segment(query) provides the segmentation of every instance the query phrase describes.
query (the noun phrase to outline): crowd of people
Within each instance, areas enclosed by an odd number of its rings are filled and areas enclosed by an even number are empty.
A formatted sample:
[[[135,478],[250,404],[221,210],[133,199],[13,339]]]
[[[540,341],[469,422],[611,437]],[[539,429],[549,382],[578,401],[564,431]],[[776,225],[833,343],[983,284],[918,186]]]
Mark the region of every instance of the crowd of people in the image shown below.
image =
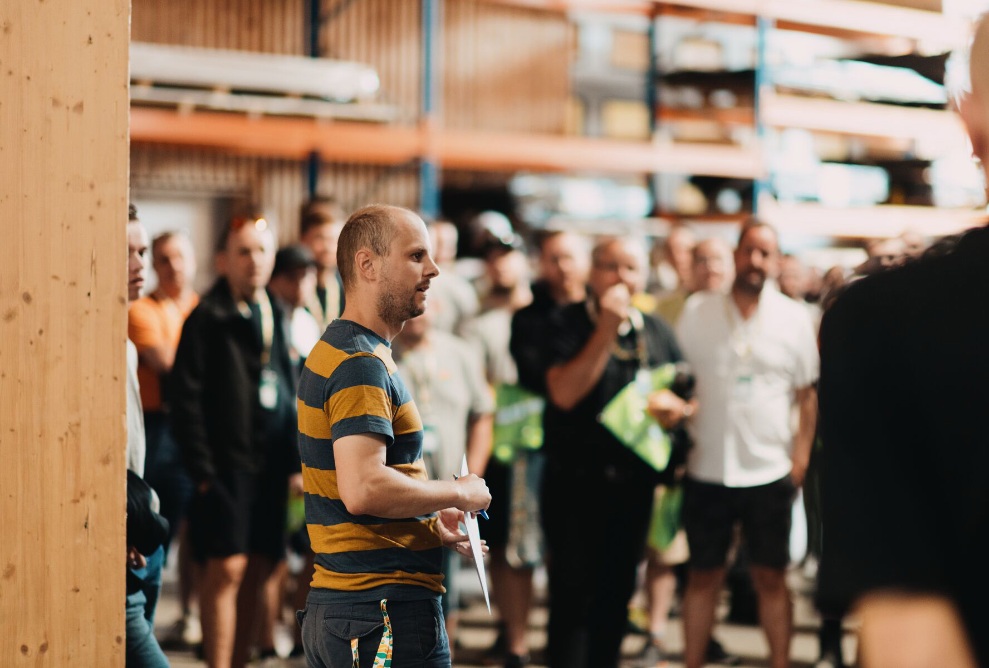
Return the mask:
[[[215,252],[217,280],[202,296],[192,291],[193,252],[185,235],[168,232],[149,241],[133,208],[129,228],[127,665],[168,665],[152,630],[162,564],[177,559],[181,613],[172,640],[198,644],[207,665],[224,668],[275,655],[274,634],[290,589],[297,614],[294,654],[311,666],[449,666],[457,648],[457,570],[473,554],[464,528],[479,516],[500,630],[488,657],[509,668],[531,663],[527,630],[536,567],[548,573],[547,665],[562,668],[617,666],[636,588],[646,593],[648,642],[638,663],[656,667],[666,660],[669,611],[679,591],[686,667],[738,662],[713,636],[717,607],[732,563],[747,573],[772,668],[789,666],[793,608],[788,582],[792,506],[798,490],[806,487],[812,553],[820,558],[821,666],[842,667],[842,619],[858,604],[861,658],[866,666],[975,666],[989,659],[984,606],[987,490],[978,418],[986,397],[986,229],[929,248],[914,234],[871,242],[864,264],[820,272],[781,252],[778,231],[756,217],[745,222],[734,239],[702,238],[677,225],[650,251],[643,239],[544,231],[525,241],[502,214],[485,213],[474,248],[483,270],[466,276],[456,258],[457,227],[399,207],[372,204],[346,215],[332,201],[317,200],[302,209],[298,244],[276,249],[274,232],[262,217],[234,218],[224,227]],[[959,106],[979,158],[989,159],[989,25],[981,23],[973,48],[972,87]],[[141,298],[148,252],[159,284]],[[283,566],[289,548],[305,564],[296,579]]]
[[[787,665],[791,604],[785,582],[791,502],[807,471],[815,431],[817,358],[815,332],[822,308],[846,281],[894,266],[908,257],[903,238],[870,243],[868,260],[857,268],[818,272],[781,252],[774,228],[754,219],[744,226],[734,248],[722,237],[695,238],[689,227],[675,226],[647,252],[646,240],[543,231],[533,236],[532,252],[506,219],[490,212],[474,247],[483,269],[473,275],[457,267],[457,227],[443,220],[425,227],[438,273],[419,280],[429,308],[414,309],[385,338],[389,369],[398,371],[408,396],[415,403],[421,424],[424,478],[441,481],[460,470],[461,455],[490,489],[490,520],[482,524],[500,636],[486,656],[506,666],[526,666],[534,569],[548,566],[550,614],[547,654],[553,666],[614,666],[628,625],[628,603],[639,587],[646,595],[648,641],[638,663],[650,667],[664,662],[667,623],[675,598],[682,595],[687,665],[738,662],[711,634],[716,604],[732,559],[748,565],[774,665]],[[369,299],[351,305],[336,248],[346,219],[332,200],[308,202],[301,214],[300,242],[276,250],[273,231],[262,218],[233,218],[216,247],[217,280],[203,296],[193,292],[194,251],[186,235],[175,231],[157,235],[148,249],[158,286],[130,304],[129,337],[136,349],[146,453],[143,476],[157,493],[170,531],[152,565],[158,583],[162,560],[176,558],[181,616],[162,641],[169,646],[197,646],[210,666],[225,666],[275,656],[275,630],[287,607],[302,609],[336,536],[301,526],[304,474],[325,466],[324,396],[308,397],[305,379],[324,357],[329,333]],[[660,467],[635,453],[599,420],[603,410],[624,387],[642,382],[643,373],[671,363],[691,382],[647,389],[648,411],[672,438],[671,461]],[[456,646],[459,599],[455,575],[463,559],[450,550],[442,561],[444,627]],[[840,667],[840,629],[822,640],[823,655]],[[286,572],[286,550],[295,551],[303,565],[297,578]],[[295,656],[303,656],[302,625],[293,624]],[[343,431],[335,425],[328,450],[334,451]],[[412,212],[382,208],[384,219]]]

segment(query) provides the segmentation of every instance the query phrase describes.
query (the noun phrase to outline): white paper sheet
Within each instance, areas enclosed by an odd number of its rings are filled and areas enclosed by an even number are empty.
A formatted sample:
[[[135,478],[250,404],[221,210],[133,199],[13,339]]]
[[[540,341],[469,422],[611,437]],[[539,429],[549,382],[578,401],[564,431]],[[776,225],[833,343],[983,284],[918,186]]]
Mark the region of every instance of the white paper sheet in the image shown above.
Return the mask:
[[[491,613],[489,596],[482,550],[479,533],[478,520],[476,516],[472,517],[470,512],[464,512],[464,521],[478,576],[489,614]],[[460,475],[465,476],[469,474],[466,453],[463,458]]]

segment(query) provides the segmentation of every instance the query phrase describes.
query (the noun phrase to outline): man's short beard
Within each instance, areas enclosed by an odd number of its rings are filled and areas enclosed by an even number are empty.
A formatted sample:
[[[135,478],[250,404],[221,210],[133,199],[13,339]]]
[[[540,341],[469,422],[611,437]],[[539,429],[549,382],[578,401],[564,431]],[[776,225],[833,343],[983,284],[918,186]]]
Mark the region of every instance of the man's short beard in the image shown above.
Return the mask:
[[[422,314],[425,309],[416,303],[415,292],[409,301],[403,301],[394,293],[390,291],[386,291],[379,296],[377,306],[378,316],[385,322],[392,324],[400,324],[406,321]]]
[[[735,288],[744,292],[751,294],[759,294],[763,289],[767,280],[766,277],[760,275],[760,281],[758,285],[754,285],[744,279],[742,274],[736,276],[734,283]]]

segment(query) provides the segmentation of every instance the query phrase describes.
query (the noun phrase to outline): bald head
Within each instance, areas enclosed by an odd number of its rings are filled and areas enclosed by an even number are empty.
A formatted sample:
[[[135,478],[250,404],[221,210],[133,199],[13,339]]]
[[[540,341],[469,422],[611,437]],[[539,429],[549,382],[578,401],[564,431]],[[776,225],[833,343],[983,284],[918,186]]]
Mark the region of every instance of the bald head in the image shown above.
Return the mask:
[[[640,240],[630,237],[609,237],[600,241],[594,246],[591,256],[592,266],[589,283],[593,294],[598,298],[609,288],[622,282],[628,289],[629,294],[635,294],[644,290],[647,264],[647,255],[644,245]]]
[[[381,257],[388,255],[397,224],[411,218],[419,221],[417,214],[406,208],[389,205],[374,204],[362,208],[353,213],[341,230],[337,245],[337,264],[345,290],[349,289],[354,285],[356,278],[355,258],[358,251],[366,249]]]
[[[957,101],[958,110],[965,124],[972,143],[973,154],[985,164],[989,164],[989,101],[989,17],[984,17],[978,24],[972,44],[969,59],[969,72],[971,83],[971,93],[962,95]]]

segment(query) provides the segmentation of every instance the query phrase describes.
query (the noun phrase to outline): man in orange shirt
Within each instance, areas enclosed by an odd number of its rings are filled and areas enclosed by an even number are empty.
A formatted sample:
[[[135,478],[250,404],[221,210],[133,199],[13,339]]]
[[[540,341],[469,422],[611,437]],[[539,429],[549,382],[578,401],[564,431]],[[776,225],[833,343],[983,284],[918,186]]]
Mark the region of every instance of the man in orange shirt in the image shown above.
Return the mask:
[[[179,232],[164,232],[152,241],[152,265],[158,275],[158,286],[152,293],[132,302],[129,312],[129,337],[137,347],[139,361],[138,372],[144,416],[147,445],[146,478],[160,496],[162,515],[167,518],[172,529],[169,542],[176,532],[184,529],[184,520],[192,492],[192,484],[181,461],[180,453],[169,429],[167,399],[164,395],[165,378],[171,370],[184,320],[200,300],[191,285],[196,269],[194,252],[188,237]],[[190,604],[192,596],[192,562],[183,544],[179,554],[180,596],[182,619],[176,624],[175,639],[190,644],[199,642],[199,634],[191,615]]]

